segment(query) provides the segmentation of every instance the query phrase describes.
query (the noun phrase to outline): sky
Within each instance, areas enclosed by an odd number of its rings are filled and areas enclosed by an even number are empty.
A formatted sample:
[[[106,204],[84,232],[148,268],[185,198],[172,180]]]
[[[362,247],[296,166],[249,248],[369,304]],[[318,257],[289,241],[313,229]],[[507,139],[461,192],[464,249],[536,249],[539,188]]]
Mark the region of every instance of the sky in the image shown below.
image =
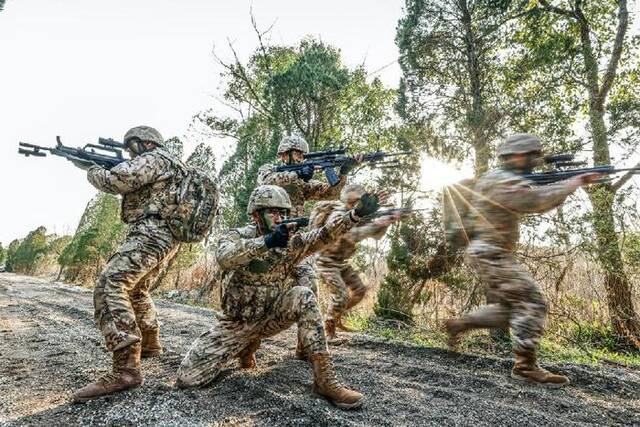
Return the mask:
[[[308,2],[282,0],[226,1],[200,0],[7,0],[4,11],[0,12],[0,56],[2,63],[0,82],[0,182],[3,202],[0,241],[5,247],[13,239],[21,237],[42,224],[51,232],[72,234],[87,203],[96,192],[87,181],[84,173],[62,158],[26,158],[17,154],[18,141],[51,146],[59,134],[66,145],[81,146],[105,136],[121,140],[126,130],[135,125],[146,124],[156,127],[165,137],[184,136],[195,113],[216,106],[221,89],[220,68],[213,59],[212,50],[224,59],[232,59],[227,43],[231,41],[243,60],[258,46],[249,16],[252,9],[259,27],[265,29],[273,24],[271,38],[274,43],[297,44],[304,36],[313,35],[340,48],[346,65],[352,67],[363,63],[370,72],[384,68],[376,74],[388,87],[396,87],[399,80],[398,52],[394,42],[396,24],[402,12],[403,0],[363,0]],[[222,154],[229,144],[212,140],[215,150]]]

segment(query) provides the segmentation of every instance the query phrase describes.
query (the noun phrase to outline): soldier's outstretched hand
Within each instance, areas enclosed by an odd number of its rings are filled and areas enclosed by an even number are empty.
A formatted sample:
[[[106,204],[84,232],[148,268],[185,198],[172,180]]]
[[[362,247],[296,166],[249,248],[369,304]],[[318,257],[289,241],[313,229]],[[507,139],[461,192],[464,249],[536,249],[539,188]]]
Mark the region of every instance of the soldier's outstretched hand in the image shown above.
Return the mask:
[[[603,174],[598,173],[594,172],[590,172],[592,173],[587,173],[579,175],[575,177],[581,181],[581,185],[587,185],[595,182],[603,178]]]
[[[379,197],[378,198],[380,205],[385,205],[388,201],[390,197],[390,194],[388,190],[380,190],[375,194]]]
[[[361,218],[374,213],[378,210],[380,206],[380,202],[377,194],[365,193],[360,199],[354,210],[355,215]]]

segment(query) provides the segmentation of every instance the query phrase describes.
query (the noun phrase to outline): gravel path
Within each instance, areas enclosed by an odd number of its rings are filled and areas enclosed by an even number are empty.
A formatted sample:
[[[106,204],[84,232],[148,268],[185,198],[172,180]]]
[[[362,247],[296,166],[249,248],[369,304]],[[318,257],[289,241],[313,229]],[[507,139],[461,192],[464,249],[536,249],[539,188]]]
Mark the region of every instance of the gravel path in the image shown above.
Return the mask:
[[[93,321],[91,292],[82,288],[46,282],[40,279],[0,273],[0,425],[68,426],[75,425],[170,425],[191,426],[220,425],[263,426],[302,425],[384,425],[471,425],[475,426],[580,425],[640,425],[640,375],[638,371],[607,368],[598,369],[568,364],[553,366],[556,370],[570,376],[572,384],[565,389],[553,390],[520,384],[508,378],[511,360],[454,354],[442,350],[398,345],[363,335],[355,335],[346,343],[332,349],[338,373],[348,384],[366,395],[365,407],[357,411],[340,411],[312,393],[310,368],[293,356],[295,329],[265,342],[257,354],[259,369],[254,372],[243,372],[232,366],[224,372],[220,381],[210,388],[186,391],[173,389],[176,370],[190,343],[207,327],[213,311],[162,301],[157,302],[162,324],[162,338],[168,350],[162,358],[142,361],[147,382],[140,388],[80,405],[70,403],[71,391],[94,379],[107,370],[110,359]]]

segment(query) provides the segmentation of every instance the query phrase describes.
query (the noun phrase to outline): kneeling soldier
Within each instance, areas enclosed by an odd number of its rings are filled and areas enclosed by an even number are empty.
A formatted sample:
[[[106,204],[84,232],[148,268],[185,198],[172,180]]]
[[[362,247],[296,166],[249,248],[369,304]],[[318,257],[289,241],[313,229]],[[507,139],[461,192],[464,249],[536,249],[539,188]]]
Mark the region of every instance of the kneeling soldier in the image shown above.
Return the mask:
[[[294,233],[295,224],[281,224],[293,206],[284,188],[264,184],[255,189],[250,196],[247,211],[255,224],[232,230],[220,240],[216,255],[220,267],[226,274],[222,289],[222,307],[225,315],[217,320],[212,328],[200,336],[189,350],[179,369],[177,386],[184,387],[206,385],[214,380],[226,363],[235,358],[240,358],[240,367],[249,368],[255,367],[255,353],[262,338],[273,336],[297,324],[304,349],[313,365],[314,391],[342,408],[354,408],[362,405],[363,395],[345,387],[337,380],[327,346],[321,315],[316,297],[310,288],[296,284],[294,268],[301,260],[331,243],[348,230],[362,217],[376,211],[379,205],[377,195],[364,195],[355,208],[321,227],[305,233]]]

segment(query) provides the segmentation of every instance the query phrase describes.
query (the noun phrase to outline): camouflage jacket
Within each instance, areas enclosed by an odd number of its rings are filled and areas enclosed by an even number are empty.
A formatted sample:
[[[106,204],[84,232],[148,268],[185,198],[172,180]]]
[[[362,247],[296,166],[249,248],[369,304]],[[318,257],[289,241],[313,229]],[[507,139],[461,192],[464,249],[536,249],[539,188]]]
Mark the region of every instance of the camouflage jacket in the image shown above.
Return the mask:
[[[89,167],[87,174],[89,182],[98,189],[104,192],[123,195],[121,214],[122,221],[129,224],[151,215],[159,215],[166,206],[172,200],[170,195],[175,179],[181,176],[180,161],[174,158],[165,150],[161,148],[156,149],[145,153],[118,165],[109,170],[96,166]]]
[[[257,320],[269,312],[275,302],[285,290],[295,285],[295,267],[306,257],[318,251],[333,242],[355,224],[349,212],[327,222],[324,226],[307,232],[294,234],[289,240],[288,247],[268,249],[256,226],[252,225],[232,230],[220,239],[216,252],[216,258],[224,277],[221,289],[222,295],[222,306],[226,316],[234,319]]]
[[[389,226],[381,226],[372,222],[358,223],[346,233],[342,235],[334,242],[323,249],[319,254],[317,261],[318,266],[333,267],[343,265],[353,256],[356,250],[357,243],[368,238],[380,239],[385,233]],[[332,221],[337,217],[343,215],[347,210],[341,203],[328,217],[327,221]]]
[[[307,200],[329,200],[338,198],[342,189],[346,182],[346,177],[342,176],[339,183],[332,187],[328,184],[321,181],[312,179],[307,182],[298,177],[297,173],[293,172],[276,172],[277,164],[264,164],[259,168],[257,181],[259,185],[276,185],[285,189],[289,195],[292,203],[293,209],[289,216],[296,217],[305,215],[304,205]]]
[[[568,181],[564,181],[544,186],[536,186],[532,182],[513,172],[503,169],[497,169],[487,173],[477,181],[470,211],[473,218],[475,234],[472,241],[481,241],[492,246],[513,251],[519,239],[519,226],[520,218],[524,215],[534,213],[543,213],[552,209],[563,203],[567,196],[574,192],[576,187]]]

